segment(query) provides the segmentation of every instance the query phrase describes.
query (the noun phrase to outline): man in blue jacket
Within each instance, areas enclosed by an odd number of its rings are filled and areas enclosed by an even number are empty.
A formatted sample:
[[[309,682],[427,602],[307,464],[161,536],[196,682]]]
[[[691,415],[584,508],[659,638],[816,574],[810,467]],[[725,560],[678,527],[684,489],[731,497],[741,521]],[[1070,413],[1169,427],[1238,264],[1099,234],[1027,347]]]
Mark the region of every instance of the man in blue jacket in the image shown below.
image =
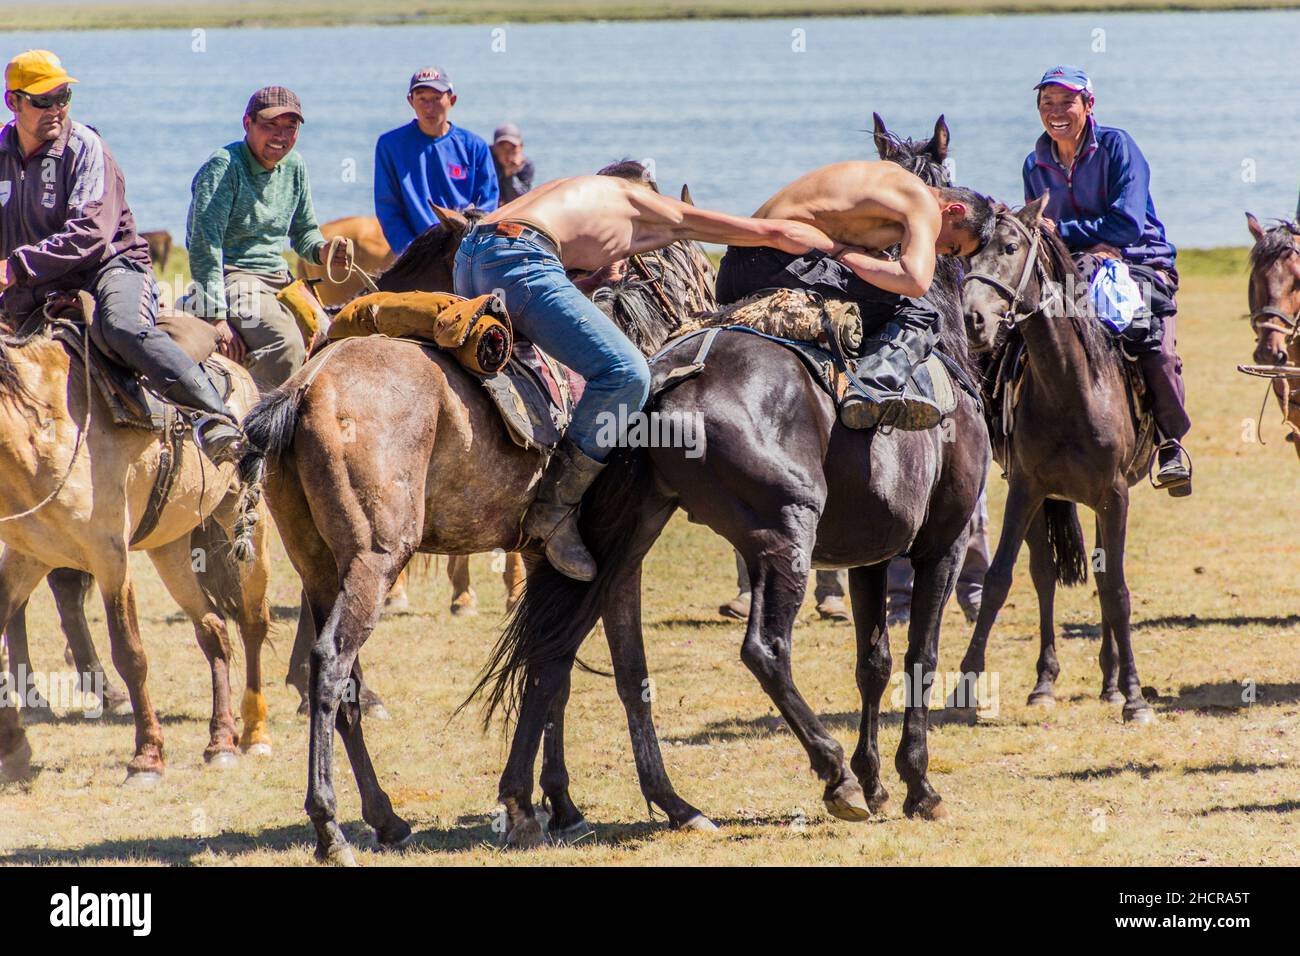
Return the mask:
[[[1191,494],[1190,472],[1180,442],[1191,426],[1185,410],[1180,360],[1175,352],[1178,275],[1175,266],[1176,248],[1167,241],[1163,225],[1156,216],[1150,190],[1150,171],[1144,156],[1127,131],[1097,124],[1092,114],[1095,100],[1090,79],[1082,69],[1058,65],[1047,71],[1035,87],[1040,118],[1045,130],[1022,167],[1026,201],[1050,193],[1044,213],[1090,280],[1104,258],[1119,258],[1143,292],[1149,292],[1150,316],[1125,333],[1124,347],[1137,357],[1152,398],[1156,426],[1161,433],[1156,484],[1177,498]]]
[[[461,211],[471,206],[486,212],[497,209],[499,194],[498,180],[490,148],[482,138],[449,122],[449,112],[457,100],[449,75],[439,67],[427,67],[411,76],[407,99],[417,117],[410,123],[381,135],[376,145],[374,191],[376,214],[384,234],[395,255],[400,254],[413,239],[438,222],[430,204]]]

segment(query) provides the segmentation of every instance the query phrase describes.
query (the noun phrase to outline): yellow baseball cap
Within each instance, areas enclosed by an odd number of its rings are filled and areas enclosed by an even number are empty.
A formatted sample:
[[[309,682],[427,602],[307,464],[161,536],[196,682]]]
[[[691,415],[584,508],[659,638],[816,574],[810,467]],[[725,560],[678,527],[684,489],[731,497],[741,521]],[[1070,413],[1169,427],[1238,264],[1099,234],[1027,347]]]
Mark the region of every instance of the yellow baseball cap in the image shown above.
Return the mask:
[[[79,82],[67,73],[60,60],[54,53],[44,50],[29,50],[13,58],[7,65],[5,71],[6,91],[20,91],[36,95],[46,93],[60,86]]]

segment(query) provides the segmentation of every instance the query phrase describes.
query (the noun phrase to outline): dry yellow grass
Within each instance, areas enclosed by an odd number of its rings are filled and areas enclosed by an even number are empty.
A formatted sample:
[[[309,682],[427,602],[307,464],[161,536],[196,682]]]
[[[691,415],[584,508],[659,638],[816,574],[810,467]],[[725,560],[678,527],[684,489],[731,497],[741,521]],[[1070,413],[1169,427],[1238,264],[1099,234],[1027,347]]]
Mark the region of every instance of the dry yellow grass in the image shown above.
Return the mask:
[[[1300,617],[1291,531],[1300,467],[1276,424],[1265,425],[1269,448],[1244,441],[1243,423],[1257,411],[1264,385],[1235,373],[1234,363],[1250,359],[1251,337],[1243,321],[1244,278],[1235,268],[1185,277],[1181,321],[1196,462],[1196,496],[1182,503],[1139,489],[1133,511],[1129,566],[1139,673],[1161,695],[1153,728],[1124,726],[1117,708],[1097,702],[1097,610],[1091,584],[1060,597],[1061,705],[1048,713],[1025,706],[1037,650],[1035,604],[1024,566],[992,641],[989,666],[999,674],[1000,714],[977,728],[939,723],[930,733],[932,780],[948,802],[950,819],[935,825],[901,817],[902,786],[890,768],[884,778],[894,797],[884,817],[858,826],[828,819],[803,753],[738,658],[741,627],[716,618],[715,607],[731,595],[731,559],[721,538],[677,518],[651,556],[646,577],[647,640],[666,760],[678,790],[724,826],[718,837],[674,833],[646,818],[612,681],[577,673],[568,724],[573,793],[598,833],[587,845],[512,856],[495,849],[489,818],[504,752],[500,734],[480,735],[472,715],[448,722],[494,637],[504,598],[483,557],[473,564],[484,613],[468,622],[449,618],[446,582],[413,586],[411,612],[385,618],[364,651],[367,675],[385,695],[394,720],[366,725],[381,780],[417,833],[414,849],[400,856],[379,855],[361,818],[355,786],[339,746],[340,818],[366,864],[912,864],[1293,864],[1300,837]],[[71,719],[30,729],[39,776],[0,792],[0,862],[307,864],[314,839],[303,811],[307,725],[294,714],[296,694],[276,686],[269,694],[276,755],[224,773],[202,769],[209,680],[189,631],[142,560],[138,581],[153,693],[164,722],[170,769],[158,790],[142,794],[120,788],[133,733],[126,722]],[[854,682],[852,630],[810,622],[796,632],[796,675],[802,689],[849,751],[854,744],[859,703]],[[52,606],[43,588],[32,602],[33,644],[38,666],[63,666]],[[958,612],[949,608],[942,644],[942,669],[955,671],[969,632]],[[272,598],[287,626],[297,603],[296,579],[279,551]],[[899,734],[898,711],[888,703],[880,742],[889,768]],[[286,631],[267,655],[268,672],[282,675],[291,636]],[[608,663],[603,643],[595,638],[583,653],[593,664]],[[995,529],[1005,485],[995,474],[991,480]],[[1242,681],[1255,681],[1259,700],[1248,708],[1241,700]],[[91,612],[104,651],[102,612]]]

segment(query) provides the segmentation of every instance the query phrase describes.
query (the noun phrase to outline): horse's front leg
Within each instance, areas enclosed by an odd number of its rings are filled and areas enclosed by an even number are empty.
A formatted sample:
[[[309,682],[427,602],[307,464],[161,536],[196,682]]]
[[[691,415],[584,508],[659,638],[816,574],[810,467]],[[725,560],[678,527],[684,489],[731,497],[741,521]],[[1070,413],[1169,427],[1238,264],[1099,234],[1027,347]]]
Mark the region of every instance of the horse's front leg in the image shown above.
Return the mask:
[[[858,744],[849,763],[866,796],[868,806],[874,813],[883,810],[889,796],[880,779],[880,760],[878,746],[880,702],[891,675],[892,661],[886,624],[886,608],[889,562],[872,566],[849,569],[849,588],[857,641],[856,677],[862,701]]]
[[[73,663],[78,673],[79,686],[83,693],[92,693],[99,697],[102,708],[117,717],[131,714],[129,698],[126,693],[110,680],[96,651],[85,614],[85,600],[94,585],[94,578],[88,573],[68,568],[52,570],[46,579],[54,598]]]
[[[539,782],[542,790],[544,805],[550,814],[546,833],[553,843],[573,844],[590,834],[593,830],[569,795],[569,777],[564,755],[564,716],[570,692],[571,674],[565,674],[551,707],[544,730],[542,764]]]
[[[1028,698],[1028,705],[1049,707],[1055,704],[1054,688],[1060,669],[1055,647],[1054,618],[1054,601],[1056,586],[1056,572],[1047,527],[1045,507],[1040,507],[1031,522],[1026,540],[1029,547],[1031,577],[1037,593],[1040,635],[1040,653],[1037,663],[1037,683]]]
[[[1130,602],[1124,567],[1128,502],[1128,487],[1122,484],[1109,492],[1098,509],[1102,551],[1100,556],[1105,568],[1104,578],[1099,584],[1099,595],[1105,620],[1113,632],[1118,654],[1119,676],[1119,690],[1124,695],[1123,720],[1146,724],[1154,722],[1155,713],[1143,695],[1137,670],[1130,632]]]
[[[24,684],[16,684],[0,671],[0,783],[24,779],[30,774],[31,747],[23,728],[19,696],[25,689]],[[24,606],[32,590],[50,570],[47,565],[7,548],[0,555],[0,633],[20,607]],[[16,667],[11,657],[9,667]]]

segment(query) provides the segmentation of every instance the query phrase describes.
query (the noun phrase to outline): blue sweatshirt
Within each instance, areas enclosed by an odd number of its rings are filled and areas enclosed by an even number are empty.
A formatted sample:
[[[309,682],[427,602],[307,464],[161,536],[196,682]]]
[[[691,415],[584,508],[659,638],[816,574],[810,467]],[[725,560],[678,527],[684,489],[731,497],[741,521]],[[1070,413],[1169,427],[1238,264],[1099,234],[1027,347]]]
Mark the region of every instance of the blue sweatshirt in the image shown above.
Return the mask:
[[[1039,138],[1034,150],[1026,159],[1022,170],[1026,202],[1051,190],[1043,216],[1055,220],[1058,234],[1073,253],[1102,242],[1118,249],[1125,261],[1159,270],[1173,268],[1176,248],[1166,240],[1163,224],[1157,219],[1149,187],[1151,170],[1133,138],[1123,129],[1099,126],[1091,116],[1072,169],[1066,171],[1056,158],[1051,139],[1045,132]]]
[[[425,135],[414,120],[408,124],[383,134],[376,144],[374,191],[376,213],[386,239],[395,254],[400,254],[414,238],[438,222],[430,203],[460,211],[472,205],[483,211],[494,211],[498,205],[498,182],[490,149],[484,139],[453,124],[443,136],[435,138]]]

